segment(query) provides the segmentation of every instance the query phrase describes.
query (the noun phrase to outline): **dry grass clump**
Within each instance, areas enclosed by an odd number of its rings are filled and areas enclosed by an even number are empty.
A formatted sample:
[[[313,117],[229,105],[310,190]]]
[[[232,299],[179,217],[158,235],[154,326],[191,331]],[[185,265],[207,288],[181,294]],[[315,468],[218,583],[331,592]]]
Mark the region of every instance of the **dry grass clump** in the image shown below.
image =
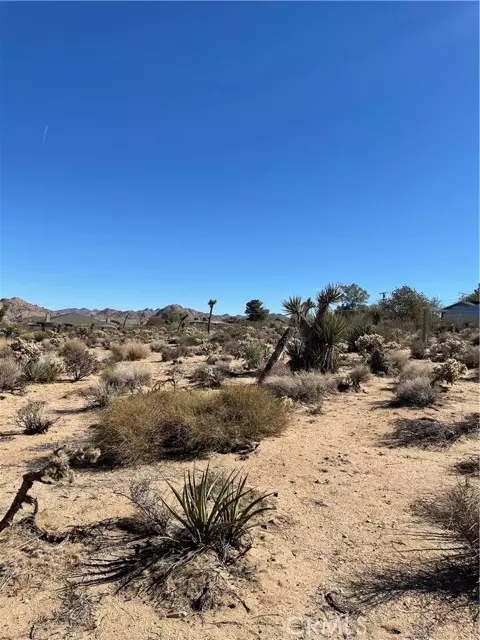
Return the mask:
[[[253,385],[236,385],[210,393],[182,390],[165,390],[115,399],[104,411],[96,431],[96,445],[115,463],[134,463],[147,462],[170,455],[192,455],[209,451],[226,451],[239,444],[279,434],[286,428],[288,421],[288,412],[281,401],[265,390]]]
[[[48,418],[45,414],[45,401],[35,400],[30,400],[18,410],[14,417],[14,422],[23,429],[25,434],[30,435],[46,433],[56,420]]]
[[[405,364],[400,373],[399,378],[400,382],[413,379],[419,377],[430,377],[432,373],[433,367],[432,363],[428,362],[410,361]]]
[[[225,377],[225,371],[221,366],[204,364],[194,370],[191,376],[191,380],[200,388],[210,388],[214,389],[220,387]]]
[[[428,344],[423,339],[417,338],[412,341],[411,346],[411,358],[422,360],[426,358],[428,353]]]
[[[385,443],[394,446],[402,446],[406,447],[413,446],[427,448],[447,448],[463,436],[471,437],[478,434],[478,425],[479,413],[474,413],[467,416],[461,421],[454,423],[445,423],[426,417],[418,419],[400,419],[395,422],[394,431],[384,439]]]
[[[23,372],[21,364],[12,357],[7,357],[3,358],[0,358],[0,391],[15,391],[23,387]]]
[[[334,376],[330,374],[324,374],[312,372],[302,372],[294,375],[284,376],[270,376],[264,381],[262,386],[278,397],[291,399],[299,402],[312,403],[316,402],[327,394],[336,391],[337,382]]]
[[[478,518],[479,488],[474,482],[442,490],[437,494],[416,503],[413,507],[414,513],[432,526],[431,531],[422,530],[418,537],[431,543],[431,547],[422,550],[423,558],[419,563],[413,562],[411,553],[404,564],[371,571],[365,577],[352,581],[350,589],[356,600],[365,605],[376,605],[414,594],[428,596],[439,604],[448,604],[450,610],[459,606],[470,607],[475,617],[478,612],[479,582],[478,566],[479,562],[479,527]],[[424,555],[429,553],[434,554],[429,558]]]
[[[389,369],[391,373],[397,373],[402,371],[405,367],[409,361],[409,357],[407,353],[403,351],[399,350],[394,350],[389,352],[387,356],[389,364]]]
[[[433,384],[429,378],[417,376],[400,382],[395,391],[396,401],[400,406],[423,407],[434,404],[439,398],[440,391],[437,386]]]
[[[129,340],[122,344],[111,344],[110,349],[112,356],[115,361],[135,361],[145,359],[150,355],[150,350],[149,346],[138,341],[134,340]]]
[[[480,349],[478,346],[468,345],[463,353],[459,358],[460,362],[461,362],[469,369],[474,369],[479,367],[480,355]]]
[[[149,345],[152,352],[157,353],[161,353],[163,348],[166,346],[164,341],[160,340],[154,340]]]
[[[85,399],[87,408],[105,408],[111,401],[111,400],[119,395],[120,390],[104,381],[101,380],[96,383],[80,391],[80,395]]]
[[[60,352],[64,362],[66,372],[71,376],[73,381],[78,381],[97,371],[99,366],[99,362],[95,354],[91,353],[83,342],[77,339],[71,339],[65,343]]]
[[[65,371],[64,362],[53,353],[46,353],[35,359],[29,360],[24,367],[24,374],[28,381],[39,383],[51,383],[56,381]]]
[[[162,356],[162,360],[165,362],[170,362],[168,361],[174,362],[180,358],[186,356],[186,348],[183,346],[176,346],[164,345],[160,352]]]
[[[105,368],[101,375],[101,379],[104,383],[120,392],[125,391],[136,391],[147,385],[151,382],[151,371],[146,363],[132,363],[122,362]]]
[[[466,476],[473,476],[477,477],[480,476],[480,456],[477,454],[471,455],[459,461],[454,465],[454,469],[458,474]]]
[[[351,381],[354,388],[359,388],[361,384],[366,382],[370,379],[371,375],[369,368],[364,364],[359,364],[350,370],[348,377]]]

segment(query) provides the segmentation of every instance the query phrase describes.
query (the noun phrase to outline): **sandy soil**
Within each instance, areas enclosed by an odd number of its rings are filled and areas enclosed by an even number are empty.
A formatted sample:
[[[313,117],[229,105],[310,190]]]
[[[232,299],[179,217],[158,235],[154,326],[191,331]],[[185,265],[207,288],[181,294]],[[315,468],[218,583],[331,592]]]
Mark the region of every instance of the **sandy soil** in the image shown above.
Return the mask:
[[[85,597],[92,607],[89,623],[82,627],[74,622],[84,604],[64,603],[63,587],[81,553],[80,545],[66,542],[56,546],[30,539],[16,527],[0,536],[0,639],[95,638],[100,640],[194,638],[210,639],[251,638],[281,639],[304,637],[437,640],[471,639],[477,636],[469,615],[462,611],[440,611],[429,602],[409,596],[349,615],[340,613],[325,600],[324,593],[334,593],[334,604],[348,611],[350,606],[340,590],[348,588],[349,580],[373,568],[417,562],[416,550],[424,544],[410,534],[423,528],[412,515],[409,506],[418,497],[459,481],[451,465],[477,449],[475,440],[462,440],[443,451],[386,447],[381,441],[396,418],[428,416],[443,420],[457,420],[478,409],[478,385],[464,379],[445,395],[439,408],[420,410],[390,408],[392,379],[373,378],[360,393],[337,394],[327,401],[322,415],[313,415],[307,407],[295,408],[290,429],[281,437],[264,441],[244,460],[233,454],[211,456],[211,466],[225,469],[240,468],[249,473],[249,483],[261,489],[278,492],[277,507],[263,527],[255,532],[255,545],[248,558],[256,573],[240,595],[250,610],[237,603],[208,614],[174,618],[163,618],[151,603],[114,594],[112,587],[89,589]],[[85,412],[77,390],[92,383],[91,379],[77,383],[61,382],[49,385],[30,385],[24,397],[6,394],[0,405],[2,420],[0,429],[0,516],[9,506],[27,466],[35,465],[58,444],[84,442],[97,415],[93,411]],[[188,462],[162,462],[154,467],[77,472],[74,483],[35,487],[33,492],[40,502],[39,523],[60,532],[69,526],[131,513],[125,494],[132,477],[154,471],[166,478],[179,479]],[[44,398],[58,421],[45,436],[1,435],[15,430],[12,414],[29,398]],[[156,380],[164,379],[166,367],[155,353],[149,360]],[[184,369],[193,368],[202,358],[186,359]]]

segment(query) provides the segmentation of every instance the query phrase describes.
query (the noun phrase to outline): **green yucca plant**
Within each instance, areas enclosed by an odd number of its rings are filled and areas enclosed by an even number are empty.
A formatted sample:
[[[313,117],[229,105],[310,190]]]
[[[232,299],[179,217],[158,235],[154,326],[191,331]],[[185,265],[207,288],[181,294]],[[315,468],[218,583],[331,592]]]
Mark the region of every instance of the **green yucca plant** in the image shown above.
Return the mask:
[[[335,366],[335,348],[344,337],[346,328],[344,320],[339,316],[333,315],[330,311],[330,306],[341,301],[342,297],[341,287],[330,284],[318,293],[315,303],[310,298],[304,302],[300,297],[294,297],[284,302],[284,309],[297,326],[300,337],[300,345],[296,345],[293,349],[295,362],[291,362],[295,369],[314,370],[319,370],[323,372],[331,372]]]
[[[254,498],[251,489],[246,488],[247,476],[234,471],[225,477],[215,474],[208,468],[198,476],[196,469],[185,472],[183,488],[179,491],[169,482],[169,486],[179,506],[173,506],[165,502],[165,505],[176,521],[183,526],[195,547],[202,546],[216,548],[229,544],[235,546],[248,531],[255,525],[251,522],[254,517],[270,508],[262,504],[269,494],[263,494]]]

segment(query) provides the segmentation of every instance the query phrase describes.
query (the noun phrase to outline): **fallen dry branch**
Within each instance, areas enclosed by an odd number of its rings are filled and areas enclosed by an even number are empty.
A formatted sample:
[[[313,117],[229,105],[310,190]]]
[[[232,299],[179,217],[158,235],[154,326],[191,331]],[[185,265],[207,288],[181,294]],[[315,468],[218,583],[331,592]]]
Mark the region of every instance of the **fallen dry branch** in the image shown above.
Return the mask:
[[[51,457],[41,469],[27,472],[23,475],[22,483],[7,512],[0,522],[0,532],[11,526],[15,516],[24,504],[33,505],[33,514],[23,520],[22,524],[31,530],[42,539],[52,542],[62,542],[69,534],[52,534],[38,526],[35,521],[38,510],[38,504],[37,499],[28,493],[36,482],[48,484],[62,480],[73,481],[73,472],[70,467],[71,463],[88,460],[96,463],[101,453],[97,450],[77,450],[69,452],[63,446],[54,451]]]

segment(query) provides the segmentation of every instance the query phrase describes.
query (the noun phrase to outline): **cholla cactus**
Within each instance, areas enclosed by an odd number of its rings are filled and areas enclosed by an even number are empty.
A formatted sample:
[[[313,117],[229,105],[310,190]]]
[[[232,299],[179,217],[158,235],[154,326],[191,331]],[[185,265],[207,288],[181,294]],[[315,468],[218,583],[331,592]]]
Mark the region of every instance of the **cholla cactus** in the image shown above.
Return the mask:
[[[435,381],[443,381],[452,384],[467,372],[467,367],[462,363],[453,358],[449,358],[444,362],[434,367],[432,374]]]
[[[32,342],[28,342],[20,338],[16,338],[10,345],[10,347],[14,354],[14,357],[23,364],[25,364],[30,361],[38,359],[41,355],[42,351],[41,347],[36,344]]]
[[[377,334],[366,334],[356,340],[355,346],[360,354],[364,356],[371,354],[374,349],[380,350],[382,351],[384,347],[384,338]]]
[[[453,358],[457,359],[462,357],[466,349],[466,343],[462,340],[460,338],[449,336],[441,342],[438,342],[431,347],[431,357],[434,361],[443,362],[449,359]]]
[[[385,344],[384,347],[387,350],[397,350],[401,349],[401,345],[398,342],[394,341],[390,341]]]

